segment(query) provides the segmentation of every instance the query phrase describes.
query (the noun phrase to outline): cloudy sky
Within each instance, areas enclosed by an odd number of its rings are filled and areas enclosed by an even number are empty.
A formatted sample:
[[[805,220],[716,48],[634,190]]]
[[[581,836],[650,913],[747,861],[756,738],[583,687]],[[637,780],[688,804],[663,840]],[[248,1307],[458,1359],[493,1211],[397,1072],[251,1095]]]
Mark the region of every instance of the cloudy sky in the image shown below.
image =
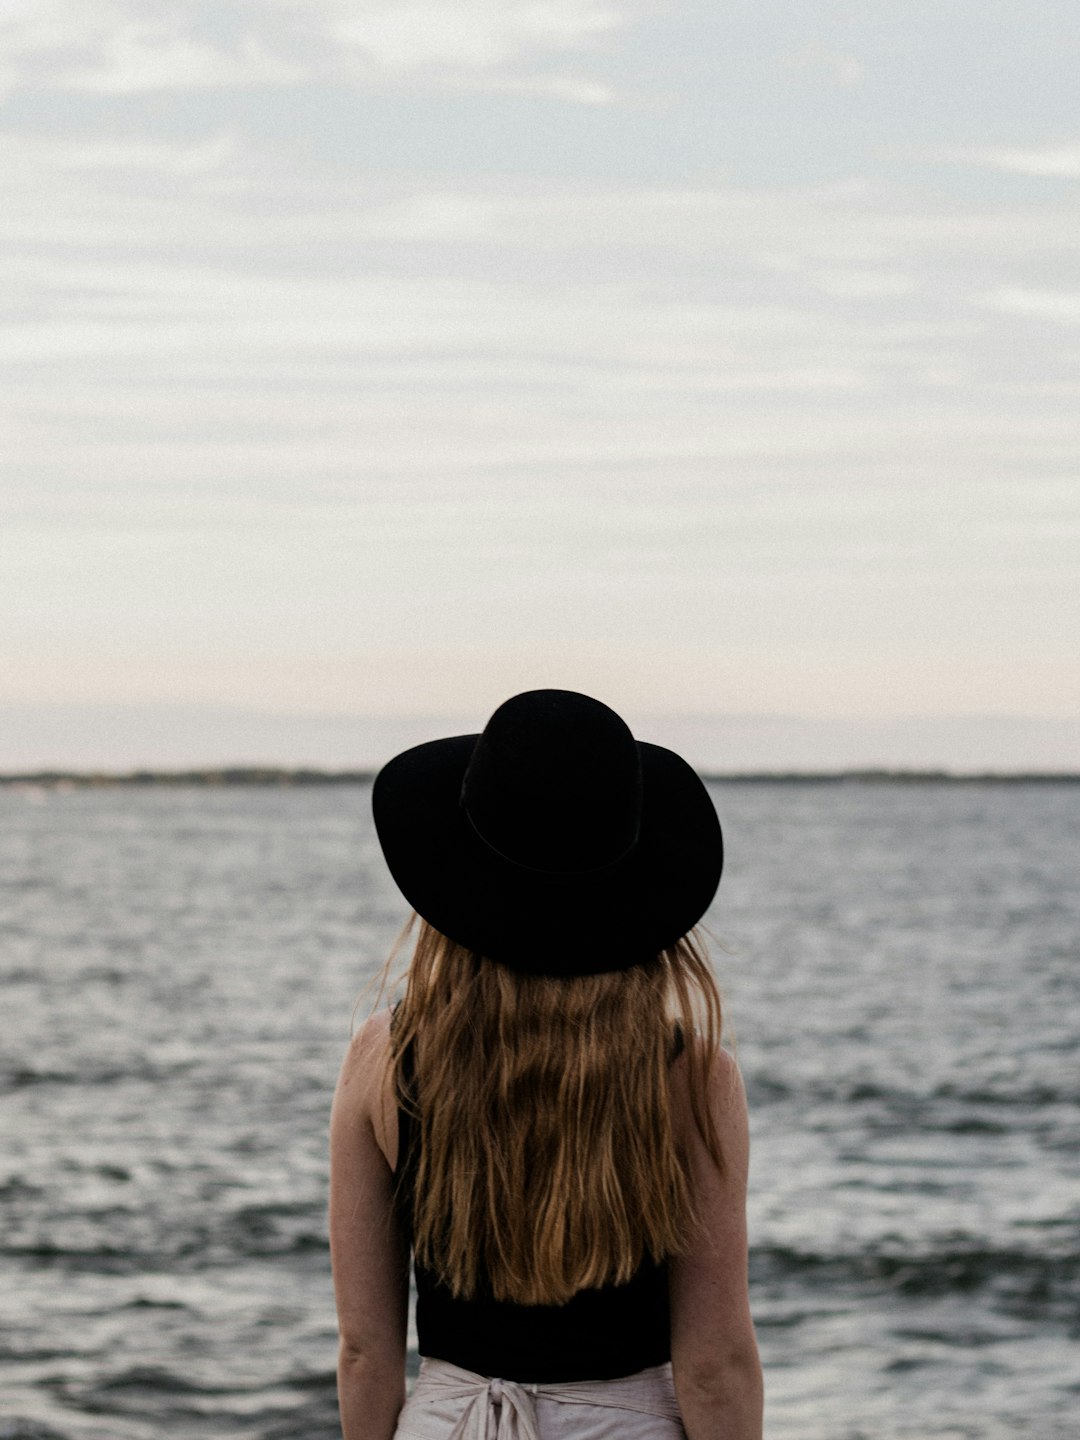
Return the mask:
[[[713,725],[706,762],[1080,765],[1080,105],[1080,11],[1073,0],[862,0],[440,0],[0,0],[0,720],[0,766],[250,759],[365,761],[373,727],[424,714],[477,721],[513,690],[555,684],[598,693],[639,724]]]

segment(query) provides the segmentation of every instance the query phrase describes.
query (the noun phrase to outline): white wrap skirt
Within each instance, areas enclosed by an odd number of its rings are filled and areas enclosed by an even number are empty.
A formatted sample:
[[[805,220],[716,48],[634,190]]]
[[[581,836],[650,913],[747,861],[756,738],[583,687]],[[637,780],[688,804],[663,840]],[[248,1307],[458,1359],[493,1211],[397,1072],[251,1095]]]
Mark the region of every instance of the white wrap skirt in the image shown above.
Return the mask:
[[[424,1358],[414,1391],[400,1413],[394,1440],[686,1440],[674,1394],[670,1363],[615,1380],[527,1384],[479,1375],[439,1360]]]

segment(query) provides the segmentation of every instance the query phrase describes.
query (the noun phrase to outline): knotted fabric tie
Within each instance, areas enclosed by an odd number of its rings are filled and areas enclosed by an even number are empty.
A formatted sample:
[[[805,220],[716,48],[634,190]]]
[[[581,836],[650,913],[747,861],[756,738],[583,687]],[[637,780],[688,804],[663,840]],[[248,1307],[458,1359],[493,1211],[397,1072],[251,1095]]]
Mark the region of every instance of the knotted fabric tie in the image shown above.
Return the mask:
[[[616,1380],[533,1384],[486,1377],[439,1360],[424,1359],[417,1391],[432,1399],[468,1401],[448,1440],[540,1440],[535,1404],[538,1397],[564,1404],[578,1404],[635,1412],[677,1422],[680,1416],[672,1392],[658,1384],[656,1371],[648,1371]]]
[[[470,1403],[448,1440],[540,1440],[534,1404],[535,1386],[526,1387],[515,1382],[477,1376],[475,1386],[463,1387],[464,1393],[472,1396]]]

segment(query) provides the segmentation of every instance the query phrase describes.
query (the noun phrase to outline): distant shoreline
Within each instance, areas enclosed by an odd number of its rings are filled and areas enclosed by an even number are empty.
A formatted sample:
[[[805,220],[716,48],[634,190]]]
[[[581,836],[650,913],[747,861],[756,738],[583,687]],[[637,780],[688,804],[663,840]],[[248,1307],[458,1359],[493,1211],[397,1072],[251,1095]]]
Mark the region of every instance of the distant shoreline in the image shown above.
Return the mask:
[[[57,789],[62,790],[116,787],[304,787],[371,783],[374,769],[334,770],[300,767],[229,766],[174,770],[139,769],[125,772],[48,770],[0,774],[0,787]],[[807,785],[811,784],[876,783],[899,784],[1080,784],[1080,772],[1016,771],[957,772],[941,769],[853,768],[836,770],[702,771],[702,779],[714,783]]]

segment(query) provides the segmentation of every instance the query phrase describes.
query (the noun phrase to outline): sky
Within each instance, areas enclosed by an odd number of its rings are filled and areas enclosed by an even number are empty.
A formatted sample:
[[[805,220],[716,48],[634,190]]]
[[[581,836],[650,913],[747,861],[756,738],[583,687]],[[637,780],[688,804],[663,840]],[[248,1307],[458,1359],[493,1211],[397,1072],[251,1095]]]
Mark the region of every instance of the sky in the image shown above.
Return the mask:
[[[588,691],[620,709],[644,738],[681,737],[693,760],[716,768],[861,763],[1080,769],[1080,106],[1080,11],[1072,0],[821,3],[630,0],[173,0],[0,0],[0,766],[241,762],[369,763],[426,723],[469,730],[515,690],[551,685]]]

